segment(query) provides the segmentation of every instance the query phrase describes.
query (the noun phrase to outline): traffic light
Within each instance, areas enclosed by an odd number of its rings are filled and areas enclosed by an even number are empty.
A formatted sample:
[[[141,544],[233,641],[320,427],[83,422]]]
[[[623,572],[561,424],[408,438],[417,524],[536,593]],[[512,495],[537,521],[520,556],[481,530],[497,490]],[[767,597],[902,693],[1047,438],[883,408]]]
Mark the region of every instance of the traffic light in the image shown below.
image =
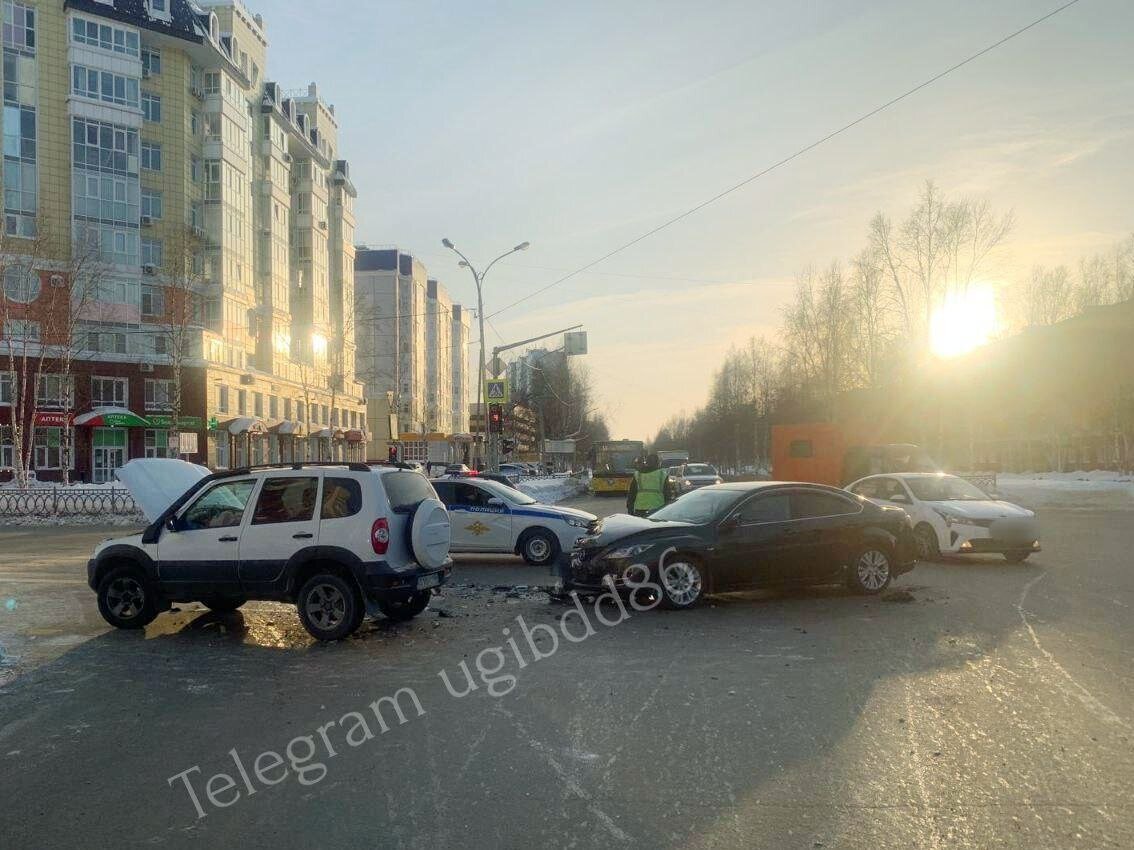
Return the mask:
[[[504,429],[504,419],[502,406],[498,404],[491,404],[489,407],[489,429],[490,433],[503,433]]]
[[[502,452],[505,454],[511,454],[514,450],[516,446],[516,441],[512,438],[502,438]]]

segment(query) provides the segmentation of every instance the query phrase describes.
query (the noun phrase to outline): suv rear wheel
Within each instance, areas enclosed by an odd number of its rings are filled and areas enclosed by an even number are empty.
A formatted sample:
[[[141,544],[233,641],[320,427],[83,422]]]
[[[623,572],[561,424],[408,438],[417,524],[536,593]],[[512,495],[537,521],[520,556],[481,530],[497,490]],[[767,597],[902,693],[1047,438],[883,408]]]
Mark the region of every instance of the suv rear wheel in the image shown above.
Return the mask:
[[[112,569],[99,582],[97,593],[97,602],[100,614],[111,625],[121,629],[141,629],[154,620],[158,613],[158,609],[155,590],[147,581],[140,567],[123,565]]]
[[[334,573],[320,573],[311,577],[301,588],[296,601],[299,617],[306,630],[315,638],[322,641],[334,641],[343,639],[356,631],[363,619],[365,609],[358,592],[347,580]]]

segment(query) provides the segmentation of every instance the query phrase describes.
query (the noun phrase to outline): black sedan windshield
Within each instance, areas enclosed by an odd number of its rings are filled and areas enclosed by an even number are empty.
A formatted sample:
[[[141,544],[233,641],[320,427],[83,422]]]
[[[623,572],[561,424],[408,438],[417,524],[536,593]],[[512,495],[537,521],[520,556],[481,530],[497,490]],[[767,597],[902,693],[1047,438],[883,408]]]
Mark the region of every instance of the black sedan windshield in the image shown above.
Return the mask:
[[[687,494],[652,514],[649,519],[657,521],[676,521],[697,524],[704,524],[721,515],[730,508],[738,500],[738,493],[732,490],[719,490],[704,488]]]

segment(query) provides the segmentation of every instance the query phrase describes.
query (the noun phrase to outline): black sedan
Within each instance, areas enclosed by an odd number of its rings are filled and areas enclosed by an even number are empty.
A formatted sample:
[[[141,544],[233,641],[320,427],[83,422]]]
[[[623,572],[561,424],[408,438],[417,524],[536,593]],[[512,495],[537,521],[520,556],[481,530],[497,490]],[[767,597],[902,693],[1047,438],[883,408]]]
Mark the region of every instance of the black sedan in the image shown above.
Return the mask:
[[[771,482],[748,482],[708,486],[689,493],[646,518],[616,515],[603,520],[596,533],[580,539],[572,554],[566,590],[604,591],[604,578],[611,575],[616,586],[625,590],[648,579],[660,588],[661,602],[670,608],[691,608],[706,594],[766,587],[845,583],[858,592],[874,594],[884,590],[893,578],[913,568],[915,547],[910,519],[902,509],[878,505],[838,489],[814,484]]]

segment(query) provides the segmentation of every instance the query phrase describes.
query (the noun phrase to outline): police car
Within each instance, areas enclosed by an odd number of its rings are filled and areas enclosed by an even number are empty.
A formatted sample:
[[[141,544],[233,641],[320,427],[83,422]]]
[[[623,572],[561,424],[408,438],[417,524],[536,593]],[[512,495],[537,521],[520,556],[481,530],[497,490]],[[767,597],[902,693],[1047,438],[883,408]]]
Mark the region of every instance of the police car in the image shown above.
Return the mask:
[[[483,478],[447,477],[432,482],[438,496],[450,513],[451,532],[450,551],[454,553],[516,553],[530,565],[543,566],[552,563],[562,551],[570,551],[578,538],[594,530],[598,518],[592,514],[571,508],[544,504],[509,486]]]

